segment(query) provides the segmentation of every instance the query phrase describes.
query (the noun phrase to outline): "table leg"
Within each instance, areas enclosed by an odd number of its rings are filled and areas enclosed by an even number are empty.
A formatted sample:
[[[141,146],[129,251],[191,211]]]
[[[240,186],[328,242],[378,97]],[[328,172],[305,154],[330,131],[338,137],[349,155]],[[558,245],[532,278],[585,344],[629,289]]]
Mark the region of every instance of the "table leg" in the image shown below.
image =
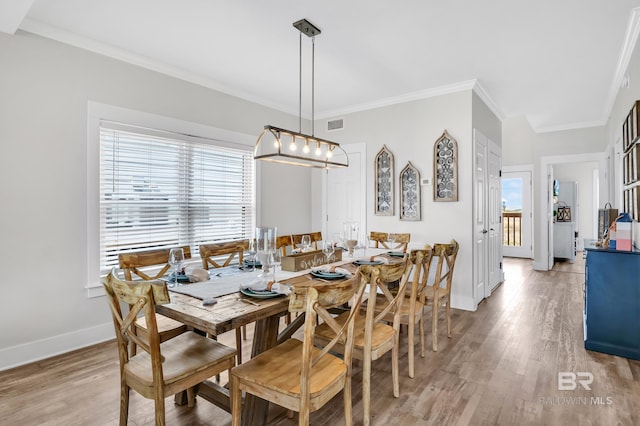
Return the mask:
[[[262,320],[256,321],[253,341],[252,356],[253,357],[270,348],[275,346],[277,342],[280,316],[275,315]],[[265,425],[267,422],[268,406],[269,402],[248,393],[245,398],[242,417],[244,426],[251,425]]]

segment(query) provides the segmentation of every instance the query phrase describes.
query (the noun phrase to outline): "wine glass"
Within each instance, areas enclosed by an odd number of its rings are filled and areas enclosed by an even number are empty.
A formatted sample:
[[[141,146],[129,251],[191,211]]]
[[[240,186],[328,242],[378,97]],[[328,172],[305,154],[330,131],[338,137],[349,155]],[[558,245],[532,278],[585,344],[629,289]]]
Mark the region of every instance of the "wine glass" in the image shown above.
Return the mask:
[[[272,266],[273,264],[273,283],[277,282],[276,276],[276,272],[279,265],[281,265],[282,257],[281,251],[279,249],[275,249],[271,251],[271,257],[270,262]]]
[[[366,258],[367,250],[370,246],[371,242],[370,238],[370,234],[366,233],[363,233],[361,239],[361,243],[363,247],[364,255]]]
[[[178,286],[178,274],[181,269],[181,266],[184,260],[184,252],[182,248],[171,248],[169,254],[169,264],[171,265],[174,272],[173,274],[172,283],[169,285],[172,287]]]
[[[311,239],[310,235],[303,235],[301,239],[302,250],[303,252],[307,252],[309,249],[311,245]]]
[[[256,243],[255,239],[251,238],[250,240],[249,238],[249,246],[247,252],[247,260],[246,265],[240,265],[245,268],[246,268],[246,270],[252,271],[255,269],[256,255],[257,250],[256,249]]]
[[[323,249],[322,251],[326,258],[326,263],[330,263],[330,261],[333,255],[335,250],[333,241],[329,240],[325,240],[324,243]]]
[[[392,250],[396,249],[394,244],[397,238],[397,234],[395,233],[389,233],[387,239],[387,240],[389,243],[389,248]]]

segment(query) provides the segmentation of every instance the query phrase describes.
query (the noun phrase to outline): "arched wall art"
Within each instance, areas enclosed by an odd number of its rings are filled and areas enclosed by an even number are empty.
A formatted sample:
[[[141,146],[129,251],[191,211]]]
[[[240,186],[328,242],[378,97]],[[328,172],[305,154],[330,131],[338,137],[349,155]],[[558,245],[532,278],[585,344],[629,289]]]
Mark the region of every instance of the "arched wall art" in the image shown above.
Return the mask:
[[[375,170],[375,214],[385,216],[394,216],[394,156],[384,144],[383,147],[375,157],[374,172]]]
[[[457,168],[458,155],[457,148],[457,142],[445,130],[441,136],[436,141],[434,145],[434,201],[458,201]]]
[[[421,199],[420,176],[419,171],[413,166],[411,162],[410,161],[400,173],[400,220],[415,221],[421,221]]]

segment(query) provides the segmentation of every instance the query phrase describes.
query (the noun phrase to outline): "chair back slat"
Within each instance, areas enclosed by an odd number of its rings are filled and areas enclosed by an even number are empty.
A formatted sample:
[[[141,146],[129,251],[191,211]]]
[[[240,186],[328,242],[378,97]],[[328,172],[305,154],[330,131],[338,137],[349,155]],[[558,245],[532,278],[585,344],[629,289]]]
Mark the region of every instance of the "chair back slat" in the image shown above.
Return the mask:
[[[322,241],[322,232],[310,232],[303,234],[297,234],[291,235],[292,247],[296,248],[301,245],[301,240],[304,235],[310,235],[311,244],[314,250],[318,250],[318,243]]]
[[[449,244],[444,244],[440,243],[434,244],[433,252],[433,256],[438,258],[436,268],[434,282],[428,284],[433,286],[434,292],[439,288],[446,289],[446,293],[450,293],[452,284],[453,272],[457,255],[459,249],[459,245],[456,240],[452,240]],[[445,266],[446,264],[446,270],[444,273]],[[444,286],[441,284],[444,282]]]
[[[202,261],[203,268],[208,270],[211,265],[214,268],[219,268],[229,266],[237,254],[239,263],[242,264],[244,257],[244,251],[249,248],[249,239],[246,240],[238,240],[220,243],[204,244],[199,247],[200,254]],[[220,263],[215,258],[224,256],[227,255],[226,259]]]
[[[131,281],[134,274],[146,281],[155,280],[163,276],[170,269],[169,260],[170,248],[164,248],[144,251],[119,253],[119,266],[124,272],[125,279]],[[163,265],[159,271],[153,275],[149,275],[146,271],[140,268]],[[182,246],[185,259],[191,259],[191,251],[189,246]]]

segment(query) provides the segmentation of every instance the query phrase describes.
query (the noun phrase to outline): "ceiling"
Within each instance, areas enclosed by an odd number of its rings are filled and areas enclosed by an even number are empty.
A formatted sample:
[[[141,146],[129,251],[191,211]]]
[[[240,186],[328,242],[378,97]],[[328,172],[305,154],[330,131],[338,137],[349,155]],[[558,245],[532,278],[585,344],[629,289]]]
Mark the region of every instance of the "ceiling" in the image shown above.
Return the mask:
[[[637,35],[640,0],[541,0],[537,1],[491,0],[409,0],[392,2],[379,0],[326,1],[290,0],[253,1],[247,0],[30,0],[22,1],[0,0],[0,31],[13,34],[18,28],[111,56],[297,115],[299,103],[299,33],[291,24],[305,17],[323,31],[315,39],[315,118],[323,118],[473,87],[499,117],[525,116],[537,132],[605,124]],[[311,39],[303,37],[303,115],[310,117],[310,59]]]

